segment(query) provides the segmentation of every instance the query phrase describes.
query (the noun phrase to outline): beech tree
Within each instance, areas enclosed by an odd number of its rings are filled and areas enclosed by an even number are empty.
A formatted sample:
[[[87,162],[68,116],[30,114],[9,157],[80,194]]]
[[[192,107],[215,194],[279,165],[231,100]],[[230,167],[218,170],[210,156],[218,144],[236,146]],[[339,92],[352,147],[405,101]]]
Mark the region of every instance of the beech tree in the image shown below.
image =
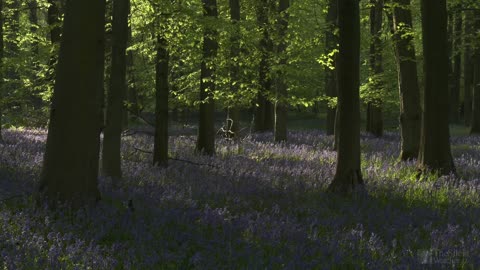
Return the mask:
[[[371,7],[370,10],[370,30],[371,34],[370,51],[370,70],[372,83],[370,85],[373,92],[382,92],[384,87],[382,73],[383,75],[383,59],[382,55],[383,49],[381,37],[383,18],[383,14],[384,0],[370,0]],[[374,97],[367,103],[367,126],[366,130],[377,137],[383,136],[383,126],[382,103],[382,98]]]
[[[452,23],[451,42],[450,40],[451,48],[451,61],[450,68],[451,66],[450,83],[450,118],[451,122],[456,123],[460,122],[460,98],[461,76],[461,58],[462,36],[461,38],[463,23],[463,15],[461,11],[459,6],[455,5],[452,9]]]
[[[279,44],[277,46],[277,55],[279,58],[279,69],[276,74],[276,92],[275,113],[274,141],[278,142],[287,141],[287,117],[288,109],[287,94],[288,86],[286,81],[284,68],[287,63],[286,51],[287,47],[286,38],[286,33],[288,26],[288,15],[287,11],[289,7],[289,0],[279,0],[278,12],[279,16],[277,24],[279,40]]]
[[[464,67],[463,71],[464,75],[464,82],[463,86],[464,94],[464,122],[465,126],[470,127],[472,115],[472,102],[473,72],[474,72],[473,67],[474,64],[473,59],[472,40],[468,37],[474,30],[474,25],[473,12],[469,10],[465,11],[464,38],[464,50],[463,54],[464,62],[463,61]]]
[[[449,61],[448,54],[447,21],[447,11],[446,0],[439,0],[435,1],[427,0],[421,0],[421,6],[423,39],[425,90],[424,90],[422,126],[418,162],[420,169],[427,169],[435,171],[441,174],[448,174],[455,171],[455,169],[450,149],[449,116],[449,106],[448,69]]]
[[[240,46],[241,38],[240,34],[241,30],[239,24],[241,19],[240,0],[229,0],[230,14],[230,19],[234,28],[233,32],[230,39],[231,44],[230,53],[231,58],[230,61],[230,91],[234,94],[238,95],[240,82],[240,70],[239,63],[240,51],[241,47]],[[237,137],[240,129],[240,110],[237,105],[233,105],[228,108],[227,125],[227,131],[229,136],[233,137]]]
[[[118,181],[122,177],[121,166],[121,152],[120,154],[121,142],[122,122],[124,115],[124,106],[127,88],[126,79],[126,51],[128,39],[128,17],[130,8],[129,0],[113,0],[112,44],[110,78],[107,96],[106,124],[104,131],[102,158],[102,167],[104,176],[111,177],[114,181]]]
[[[272,0],[258,0],[256,7],[257,22],[262,33],[262,37],[259,46],[261,57],[259,68],[259,89],[256,103],[255,112],[254,127],[255,131],[265,132],[263,131],[273,130],[274,124],[274,107],[269,98],[272,90],[272,81],[270,73],[271,69],[271,63],[273,51],[273,42],[271,38],[269,23],[269,14],[274,5]]]
[[[412,17],[410,9],[410,0],[394,0],[393,21],[393,35],[396,61],[397,65],[398,80],[400,103],[400,123],[401,145],[400,159],[403,160],[413,159],[418,157],[419,143],[421,127],[421,118],[420,95],[418,80],[417,67],[415,48],[413,37],[410,33],[413,31],[412,24]]]
[[[3,1],[5,0],[0,0],[0,143],[3,143],[2,128],[2,114],[3,110],[2,109],[4,104],[2,103],[3,101],[3,86],[4,88],[3,80],[4,74],[3,70],[4,70],[3,66],[4,48],[4,26],[3,5]]]
[[[168,166],[168,121],[169,87],[168,75],[169,73],[169,57],[168,44],[162,32],[157,35],[157,42],[156,63],[155,67],[156,73],[156,90],[155,113],[155,133],[154,142],[153,165],[158,166]]]
[[[474,44],[473,63],[473,105],[471,123],[470,130],[470,134],[480,134],[480,45],[478,44]],[[474,23],[476,31],[480,31],[480,11],[476,10],[474,13],[474,19],[475,17]]]
[[[328,188],[329,191],[342,193],[350,191],[358,185],[363,185],[363,180],[361,171],[360,146],[360,100],[359,96],[360,72],[360,25],[359,0],[340,0],[338,4],[339,49],[337,60],[337,64],[338,108],[337,112],[338,130],[337,159],[336,171],[334,179]]]
[[[210,23],[205,25],[203,40],[203,54],[201,63],[200,88],[200,102],[198,135],[196,149],[199,152],[209,155],[213,155],[215,151],[215,129],[214,125],[215,115],[214,116],[215,108],[214,102],[215,80],[215,70],[213,62],[218,50],[217,31]],[[202,0],[203,11],[203,15],[208,18],[218,18],[217,4],[217,0]]]
[[[54,90],[52,101],[46,148],[39,189],[40,193],[48,199],[53,206],[58,201],[68,201],[73,207],[78,206],[98,200],[100,196],[98,188],[99,151],[100,139],[100,102],[99,98],[103,81],[105,0],[83,0],[81,1],[67,1]]]

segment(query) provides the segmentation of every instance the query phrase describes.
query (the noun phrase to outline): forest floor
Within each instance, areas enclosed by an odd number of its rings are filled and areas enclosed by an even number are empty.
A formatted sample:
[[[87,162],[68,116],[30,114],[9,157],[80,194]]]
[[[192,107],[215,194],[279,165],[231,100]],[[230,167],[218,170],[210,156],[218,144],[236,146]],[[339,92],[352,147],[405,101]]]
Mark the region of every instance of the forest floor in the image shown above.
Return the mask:
[[[120,187],[114,189],[108,179],[100,178],[101,201],[94,209],[83,209],[73,212],[66,209],[51,211],[44,207],[35,207],[31,194],[39,177],[46,136],[45,130],[4,130],[5,144],[0,146],[0,268],[5,269],[388,269],[480,269],[480,137],[456,136],[452,138],[452,150],[458,175],[439,177],[428,175],[418,179],[414,162],[398,162],[400,136],[388,132],[381,140],[362,134],[362,169],[366,187],[347,197],[324,192],[334,175],[336,155],[332,148],[332,138],[319,131],[293,131],[289,133],[289,143],[273,144],[271,133],[250,135],[237,142],[218,139],[215,157],[199,156],[194,153],[195,135],[176,135],[170,137],[170,154],[173,159],[168,169],[152,168],[151,161],[152,138],[149,134],[135,133],[124,137],[122,148],[124,180]],[[127,205],[131,199],[135,208],[132,212]]]

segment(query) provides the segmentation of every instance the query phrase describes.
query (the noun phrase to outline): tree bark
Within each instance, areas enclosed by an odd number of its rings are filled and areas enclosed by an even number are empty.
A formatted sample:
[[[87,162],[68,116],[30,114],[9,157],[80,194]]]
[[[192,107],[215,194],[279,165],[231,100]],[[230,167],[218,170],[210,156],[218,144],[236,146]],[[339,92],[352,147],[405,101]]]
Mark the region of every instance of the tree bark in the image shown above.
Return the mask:
[[[230,55],[231,59],[230,66],[230,90],[234,95],[238,95],[239,88],[240,82],[240,70],[239,66],[240,50],[241,49],[240,44],[240,28],[239,24],[241,17],[240,4],[240,0],[229,0],[230,14],[230,18],[233,25],[233,32],[230,39],[231,43],[231,48]],[[227,125],[227,134],[231,137],[237,137],[238,133],[240,129],[240,108],[234,104],[228,108]]]
[[[473,58],[473,88],[473,103],[472,116],[471,123],[470,134],[480,134],[480,47],[476,46],[474,51]],[[475,30],[480,30],[480,11],[474,11]]]
[[[105,0],[67,1],[64,25],[51,110],[46,149],[39,190],[41,194],[47,198],[51,205],[55,206],[58,201],[65,201],[75,208],[97,201],[100,197],[97,180],[99,160],[100,128],[98,120],[101,114],[99,100],[101,90],[100,83],[103,79],[105,7]]]
[[[327,17],[326,18],[326,22],[328,26],[328,30],[326,31],[325,42],[326,51],[325,52],[326,55],[330,55],[337,47],[337,38],[335,33],[337,26],[337,0],[329,0]],[[335,69],[336,63],[335,59],[336,55],[333,55],[333,69],[329,67],[325,67],[325,91],[327,96],[331,98],[337,97],[336,78],[336,73]],[[336,107],[327,106],[326,121],[326,131],[327,135],[334,135],[335,129],[335,121]]]
[[[423,40],[424,63],[425,85],[423,118],[418,163],[421,170],[427,169],[435,171],[441,174],[448,174],[455,171],[455,169],[450,148],[449,135],[449,100],[448,77],[448,68],[449,62],[448,53],[447,20],[447,13],[446,0],[439,0],[435,1],[427,0],[422,0],[421,5]]]
[[[4,16],[3,14],[4,0],[0,0],[0,78],[4,78],[4,25]],[[4,87],[3,80],[0,80],[0,143],[3,143],[2,128],[2,117],[4,103],[3,105],[3,95]]]
[[[332,182],[328,188],[329,191],[343,193],[349,192],[358,185],[363,185],[363,181],[360,164],[360,108],[359,91],[360,69],[360,23],[359,0],[343,0],[338,2],[339,49],[337,60],[338,108],[337,114],[338,124],[338,142],[337,163],[335,176]]]
[[[395,0],[394,3],[396,4],[393,14],[394,47],[397,66],[398,79],[400,102],[400,119],[401,141],[401,147],[400,160],[416,159],[418,156],[421,125],[421,117],[420,94],[418,79],[416,57],[415,48],[413,42],[413,36],[410,34],[413,30],[412,17],[410,9],[411,0]]]
[[[157,48],[156,71],[156,88],[155,131],[154,145],[153,162],[153,166],[161,166],[165,167],[168,166],[168,113],[169,83],[168,79],[169,69],[169,54],[167,41],[160,33],[157,37]]]
[[[370,45],[370,71],[374,82],[371,91],[382,92],[384,87],[382,80],[383,74],[382,44],[381,36],[383,17],[383,12],[384,0],[369,0],[372,6],[370,10],[370,29],[372,38]],[[367,104],[367,131],[377,137],[382,137],[383,132],[382,99],[375,98]]]
[[[128,81],[127,94],[129,102],[129,110],[127,111],[131,112],[129,119],[129,120],[133,120],[133,118],[140,114],[140,107],[138,103],[138,93],[136,87],[135,69],[134,60],[134,55],[132,50],[127,51],[127,77]],[[132,37],[131,26],[129,26],[129,33],[128,31],[129,39],[129,43],[133,43]]]
[[[114,182],[118,182],[122,176],[121,167],[121,137],[123,118],[124,105],[127,87],[126,80],[126,52],[128,37],[128,28],[129,0],[113,0],[113,7],[112,38],[110,80],[107,95],[107,100],[106,123],[104,131],[102,162],[103,176],[112,177]]]
[[[254,131],[261,132],[273,130],[274,124],[274,107],[269,97],[271,94],[272,82],[270,73],[271,67],[271,59],[273,51],[273,42],[270,35],[269,18],[269,12],[272,8],[272,0],[260,0],[257,6],[257,21],[263,35],[259,45],[260,49],[261,57],[259,68],[259,90],[257,100],[258,105],[255,109]]]
[[[286,41],[286,34],[288,27],[288,16],[289,0],[279,0],[279,5],[278,9],[279,17],[277,22],[278,34],[280,40],[277,49],[277,55],[279,58],[279,69],[276,74],[276,93],[275,114],[275,119],[274,138],[275,142],[282,142],[287,140],[287,124],[288,102],[287,100],[288,96],[287,92],[288,88],[286,80],[285,67],[287,63],[286,49],[288,45]]]
[[[39,27],[38,22],[38,12],[37,14],[38,8],[38,4],[36,0],[31,0],[28,2],[29,14],[29,20],[31,24],[30,30],[34,36],[34,39],[36,39],[36,35],[38,27]],[[32,45],[32,50],[35,55],[38,55],[39,51],[38,45],[38,41],[35,40]]]
[[[450,121],[453,123],[460,123],[460,98],[461,76],[461,67],[462,29],[463,24],[462,15],[461,11],[455,11],[453,15],[454,17],[453,21],[452,38],[452,68],[451,79],[450,100],[451,104],[450,111]]]
[[[218,33],[211,25],[206,25],[204,30],[203,49],[203,53],[201,65],[200,99],[200,114],[197,144],[196,148],[197,152],[212,156],[215,152],[215,130],[214,123],[215,117],[214,113],[215,107],[214,101],[215,81],[215,68],[213,62],[218,50],[218,44],[216,40]],[[203,8],[203,14],[205,17],[218,18],[217,4],[217,0],[202,0]]]
[[[472,11],[465,11],[465,15],[464,42],[464,80],[464,120],[465,126],[470,127],[471,123],[472,115],[472,110],[473,104],[472,99],[474,70],[473,69],[474,62],[473,61],[472,40],[470,37],[474,30],[474,26],[473,24],[474,20]]]

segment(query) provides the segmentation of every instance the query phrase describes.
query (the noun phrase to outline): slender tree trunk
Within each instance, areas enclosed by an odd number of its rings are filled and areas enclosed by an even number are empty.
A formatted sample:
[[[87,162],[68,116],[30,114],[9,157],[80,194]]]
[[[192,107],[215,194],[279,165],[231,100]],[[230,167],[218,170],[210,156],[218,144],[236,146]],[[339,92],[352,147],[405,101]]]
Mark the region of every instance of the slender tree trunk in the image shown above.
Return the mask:
[[[3,12],[4,0],[0,0],[0,78],[4,77],[4,46],[4,17]],[[2,121],[3,105],[4,107],[3,100],[3,95],[4,87],[3,80],[4,79],[0,80],[0,144],[3,143],[2,128]]]
[[[138,102],[138,95],[136,87],[135,69],[134,60],[134,55],[132,50],[127,51],[127,77],[128,81],[127,94],[129,102],[129,111],[134,117],[140,115],[140,110]],[[131,26],[129,26],[129,42],[133,44]],[[129,120],[133,120],[130,116]]]
[[[339,52],[337,59],[338,107],[337,115],[338,125],[338,144],[337,163],[335,176],[329,187],[329,191],[342,193],[350,191],[358,185],[363,185],[363,181],[360,164],[360,108],[359,91],[360,69],[360,23],[359,0],[343,0],[338,2],[339,44]]]
[[[472,116],[471,123],[470,134],[480,134],[480,47],[477,45],[475,48],[473,56],[473,87],[472,85],[473,91],[473,103]],[[480,31],[480,11],[474,11],[475,30]]]
[[[460,123],[460,98],[461,76],[461,59],[462,37],[462,32],[463,22],[461,10],[454,13],[454,18],[452,48],[452,61],[453,59],[452,68],[450,99],[451,104],[450,111],[450,118],[451,122],[456,123]]]
[[[464,79],[464,121],[466,126],[470,127],[472,115],[472,99],[473,77],[473,65],[474,63],[472,58],[473,54],[472,49],[472,40],[470,36],[474,30],[473,23],[474,19],[472,15],[472,11],[465,11],[465,15],[464,42]]]
[[[255,120],[254,127],[255,131],[264,132],[264,131],[273,130],[274,122],[274,109],[269,97],[271,94],[272,82],[270,73],[271,65],[271,58],[273,50],[273,43],[270,36],[269,17],[269,12],[272,7],[272,0],[260,0],[257,6],[257,21],[263,34],[260,44],[261,59],[259,67],[259,85],[260,87],[257,99],[258,105],[255,110]]]
[[[201,66],[200,99],[200,115],[196,150],[201,153],[209,155],[213,155],[215,152],[215,130],[214,123],[215,117],[214,113],[215,109],[214,99],[215,83],[215,70],[213,62],[218,50],[218,44],[216,40],[218,34],[216,30],[210,26],[205,26],[203,44],[203,54]],[[203,8],[203,14],[205,17],[218,18],[217,4],[217,0],[202,0]]]
[[[168,164],[168,113],[169,83],[168,79],[169,69],[169,54],[167,41],[160,33],[157,37],[157,49],[156,72],[156,88],[155,131],[154,145],[153,164],[155,166],[162,166],[166,167]]]
[[[110,79],[107,95],[107,102],[106,123],[104,133],[102,159],[102,167],[104,176],[112,177],[113,181],[118,182],[122,175],[121,168],[121,139],[124,105],[127,85],[126,82],[126,50],[128,38],[128,26],[129,0],[113,0],[113,7],[112,40]]]
[[[325,54],[330,55],[337,47],[337,38],[335,33],[337,26],[337,0],[329,0],[328,13],[326,18],[326,22],[329,28],[326,33],[326,37],[325,42],[326,46],[326,50]],[[325,67],[325,91],[327,96],[332,98],[337,97],[335,62],[335,56],[333,56],[333,68],[329,67]],[[336,107],[327,106],[326,123],[326,131],[327,135],[334,135],[335,127],[335,121]]]
[[[395,0],[396,7],[394,8],[393,17],[394,44],[397,67],[400,102],[400,119],[401,141],[401,147],[400,160],[416,159],[418,155],[421,126],[421,117],[420,94],[418,79],[415,49],[412,35],[407,34],[412,31],[412,17],[410,9],[410,4],[411,0]]]
[[[103,60],[104,50],[105,0],[83,0],[81,1],[68,1],[67,4],[55,86],[53,97],[46,148],[40,186],[39,190],[53,206],[59,201],[68,201],[74,208],[99,200],[98,179],[100,128],[98,121],[100,114],[99,96],[101,91],[99,82],[103,80]]]
[[[383,67],[382,50],[383,52],[381,36],[383,17],[383,12],[384,0],[369,0],[372,6],[370,12],[370,21],[371,25],[370,27],[372,38],[370,46],[370,71],[372,75],[374,83],[372,85],[373,89],[370,90],[378,92],[383,91]],[[378,137],[383,136],[382,100],[377,98],[367,104],[367,131]]]
[[[30,30],[34,36],[34,39],[36,39],[36,35],[38,27],[38,12],[37,14],[38,8],[38,4],[36,0],[31,0],[28,2],[29,14],[29,20],[31,24]],[[35,55],[38,55],[38,41],[35,40],[32,45],[32,50]]]
[[[455,169],[450,149],[448,116],[449,116],[448,67],[449,63],[448,54],[447,19],[447,13],[446,0],[422,0],[421,5],[423,41],[425,84],[423,120],[422,125],[419,156],[418,160],[420,169],[429,169],[437,172],[441,174],[448,174],[455,171]]]
[[[240,70],[239,66],[240,50],[240,28],[239,24],[241,17],[240,4],[240,0],[229,0],[230,12],[230,18],[234,27],[234,31],[231,37],[231,48],[230,55],[231,59],[230,66],[230,90],[234,95],[238,95],[239,88],[240,82]],[[240,129],[240,108],[234,104],[228,108],[227,127],[227,131],[230,137],[237,137],[238,133]]]
[[[37,0],[29,0],[28,4],[29,14],[30,30],[33,37],[33,41],[31,45],[32,54],[31,55],[32,59],[31,60],[33,65],[31,70],[32,74],[30,75],[33,78],[32,83],[32,88],[38,87],[40,79],[37,74],[39,73],[39,44],[38,40],[37,31],[39,27],[38,10],[38,5]],[[31,103],[33,104],[34,108],[39,109],[43,107],[43,103],[42,98],[37,95],[33,94],[30,97]]]
[[[277,48],[277,56],[280,58],[279,63],[279,70],[276,74],[276,92],[277,100],[275,104],[275,117],[274,140],[277,142],[287,141],[287,116],[288,110],[287,91],[288,87],[285,76],[285,67],[287,63],[286,48],[287,50],[286,34],[288,27],[288,16],[289,0],[279,0],[279,6],[278,10],[279,14],[279,18],[277,24],[280,41]]]

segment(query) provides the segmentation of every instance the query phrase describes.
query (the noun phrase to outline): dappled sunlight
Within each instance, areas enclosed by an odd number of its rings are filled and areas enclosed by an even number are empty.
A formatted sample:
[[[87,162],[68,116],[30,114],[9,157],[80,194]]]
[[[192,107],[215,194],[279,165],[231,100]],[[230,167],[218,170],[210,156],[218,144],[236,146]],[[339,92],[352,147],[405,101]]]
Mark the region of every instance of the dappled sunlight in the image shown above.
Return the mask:
[[[371,268],[402,266],[418,267],[423,253],[438,250],[451,255],[449,259],[478,267],[480,230],[479,226],[480,208],[478,172],[472,171],[467,178],[429,176],[417,181],[415,162],[398,162],[397,157],[399,149],[396,134],[381,140],[362,136],[363,172],[367,187],[346,197],[324,192],[334,175],[336,155],[331,146],[332,138],[321,133],[301,131],[289,133],[290,142],[279,145],[268,142],[268,134],[253,135],[237,142],[219,140],[215,157],[195,155],[195,138],[190,136],[174,136],[170,137],[172,159],[167,169],[153,168],[151,164],[152,137],[140,134],[125,137],[122,146],[124,179],[118,187],[113,187],[110,179],[100,178],[102,201],[93,209],[82,209],[75,212],[60,209],[54,212],[36,207],[30,195],[1,201],[2,259],[10,269],[35,267],[64,268],[75,265],[97,269],[124,268],[128,269],[175,268],[302,268],[365,265]],[[7,146],[0,158],[11,160],[1,166],[3,171],[29,163],[34,175],[28,178],[18,170],[9,173],[16,178],[1,179],[6,183],[14,181],[37,182],[44,145],[41,131],[5,131]],[[456,156],[457,169],[462,172],[464,166],[476,167],[480,156],[472,151],[468,158]],[[469,148],[462,139],[458,147]],[[476,140],[469,142],[474,147]]]

